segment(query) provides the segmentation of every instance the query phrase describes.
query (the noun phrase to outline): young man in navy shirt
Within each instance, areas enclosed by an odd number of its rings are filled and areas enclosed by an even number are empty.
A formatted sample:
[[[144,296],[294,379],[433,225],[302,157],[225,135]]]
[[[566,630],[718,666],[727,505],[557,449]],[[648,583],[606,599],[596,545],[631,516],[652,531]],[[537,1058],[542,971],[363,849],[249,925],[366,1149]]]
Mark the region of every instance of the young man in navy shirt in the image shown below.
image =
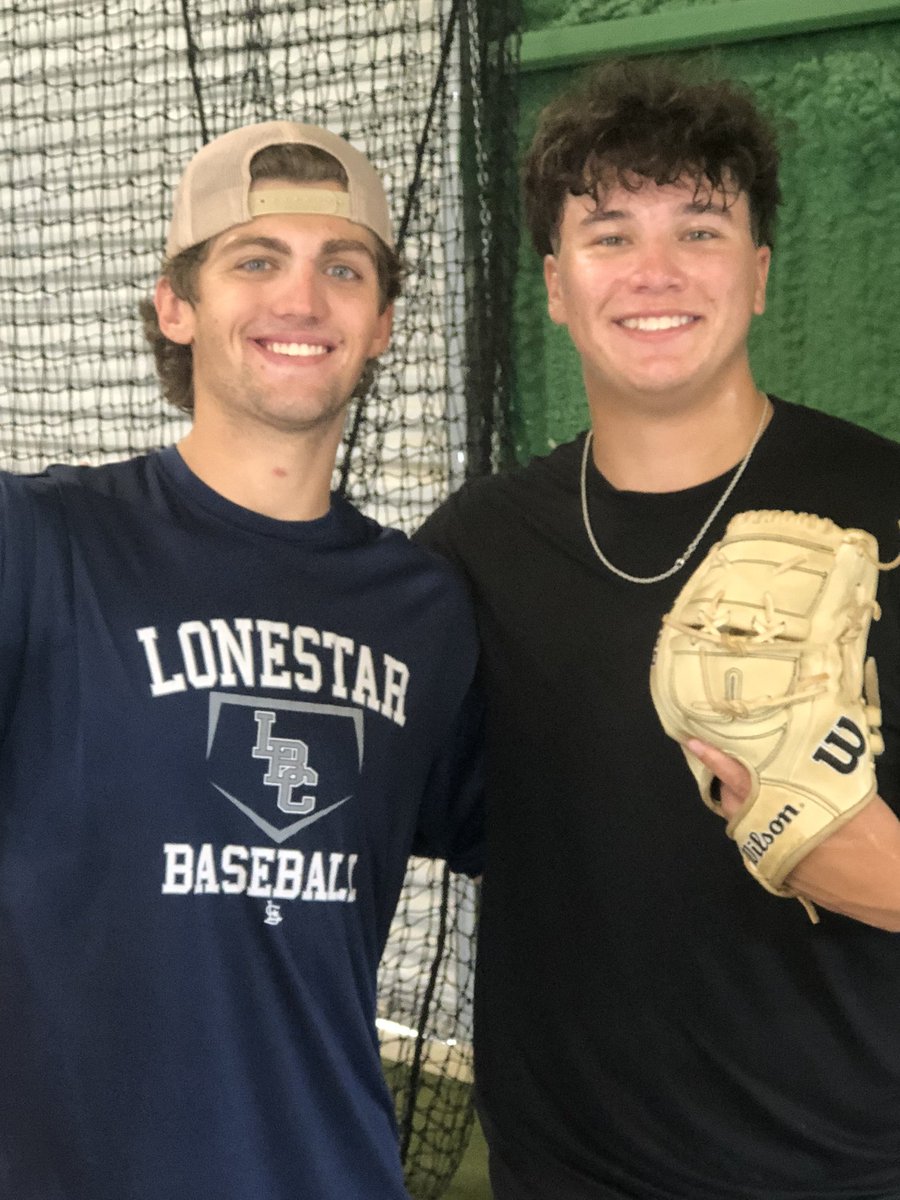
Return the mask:
[[[374,1023],[376,970],[410,853],[447,857],[459,871],[478,870],[477,708],[470,690],[477,652],[464,592],[439,559],[362,515],[329,489],[348,401],[388,343],[399,275],[385,193],[373,168],[357,150],[325,129],[273,121],[226,134],[200,151],[187,168],[176,197],[163,270],[145,320],[167,398],[193,416],[191,429],[176,447],[99,468],[53,468],[36,477],[0,477],[0,1195],[22,1200],[404,1200],[392,1102],[382,1075]]]

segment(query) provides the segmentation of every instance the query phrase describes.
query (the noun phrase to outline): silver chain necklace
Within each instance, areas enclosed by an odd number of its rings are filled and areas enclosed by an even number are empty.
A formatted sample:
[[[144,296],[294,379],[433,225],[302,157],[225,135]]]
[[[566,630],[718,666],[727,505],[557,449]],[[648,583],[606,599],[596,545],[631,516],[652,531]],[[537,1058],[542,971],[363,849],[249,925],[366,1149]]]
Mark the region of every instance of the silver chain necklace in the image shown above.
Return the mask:
[[[697,534],[668,570],[650,577],[639,577],[621,570],[609,561],[597,543],[590,522],[587,497],[587,465],[594,431],[587,431],[581,463],[580,482],[581,509],[584,527],[591,545],[598,559],[608,570],[625,581],[640,584],[653,584],[669,578],[679,571],[692,556],[706,533],[734,490],[747,467],[762,434],[769,407],[768,397],[764,397],[763,410],[750,446],[720,498],[711,511]]]

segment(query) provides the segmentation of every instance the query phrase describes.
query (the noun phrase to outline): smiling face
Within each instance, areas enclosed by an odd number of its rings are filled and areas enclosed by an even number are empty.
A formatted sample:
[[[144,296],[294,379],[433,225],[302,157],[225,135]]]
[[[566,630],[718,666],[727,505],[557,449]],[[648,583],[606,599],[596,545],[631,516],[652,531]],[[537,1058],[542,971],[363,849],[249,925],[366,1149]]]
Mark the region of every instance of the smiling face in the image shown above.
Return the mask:
[[[199,270],[195,302],[177,297],[165,277],[157,286],[156,305],[162,332],[172,341],[192,347],[195,415],[199,420],[214,416],[248,429],[259,423],[286,432],[326,431],[339,436],[346,407],[366,363],[387,349],[393,309],[380,307],[375,238],[369,230],[342,217],[294,213],[265,215],[234,227],[215,238]],[[275,179],[254,183],[253,190],[275,189],[286,186]],[[334,189],[333,182],[304,185]]]
[[[591,196],[568,196],[564,207],[557,251],[544,260],[549,312],[553,321],[567,327],[581,358],[588,399],[593,404],[616,399],[656,410],[677,401],[714,397],[737,389],[752,389],[746,342],[752,315],[763,313],[770,249],[753,243],[747,199],[743,193],[696,195],[693,182],[660,186],[645,180],[635,192],[618,185],[606,191],[597,205]]]

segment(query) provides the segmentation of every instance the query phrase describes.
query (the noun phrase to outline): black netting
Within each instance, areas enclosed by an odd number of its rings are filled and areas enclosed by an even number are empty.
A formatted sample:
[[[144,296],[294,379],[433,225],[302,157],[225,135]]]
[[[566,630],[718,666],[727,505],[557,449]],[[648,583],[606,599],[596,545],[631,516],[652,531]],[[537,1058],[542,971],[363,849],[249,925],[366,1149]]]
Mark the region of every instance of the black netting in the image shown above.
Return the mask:
[[[137,302],[149,292],[156,274],[174,183],[197,147],[227,129],[259,119],[285,117],[328,126],[366,151],[386,179],[408,273],[392,343],[371,393],[352,412],[335,481],[364,509],[386,523],[412,528],[464,477],[508,459],[510,272],[515,222],[515,0],[337,0],[279,3],[274,0],[0,0],[3,17],[0,210],[2,376],[0,380],[0,467],[36,471],[51,461],[99,462],[170,443],[183,433],[183,418],[163,403],[136,316]],[[470,1015],[474,897],[470,886],[448,877],[440,865],[420,863],[410,873],[382,972],[380,1015],[388,1075],[394,1088],[411,1192],[422,1200],[440,1195],[463,1150],[470,1122]]]

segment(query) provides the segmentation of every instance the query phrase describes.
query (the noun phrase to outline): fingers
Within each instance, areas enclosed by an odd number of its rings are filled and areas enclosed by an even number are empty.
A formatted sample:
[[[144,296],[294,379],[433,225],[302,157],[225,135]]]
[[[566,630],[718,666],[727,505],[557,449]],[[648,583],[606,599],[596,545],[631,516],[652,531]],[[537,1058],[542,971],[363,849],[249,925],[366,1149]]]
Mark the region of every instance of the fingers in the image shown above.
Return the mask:
[[[736,760],[704,742],[691,738],[685,744],[685,748],[702,762],[713,775],[720,781],[719,798],[722,815],[729,818],[737,813],[750,795],[751,787],[751,777],[747,768]]]

